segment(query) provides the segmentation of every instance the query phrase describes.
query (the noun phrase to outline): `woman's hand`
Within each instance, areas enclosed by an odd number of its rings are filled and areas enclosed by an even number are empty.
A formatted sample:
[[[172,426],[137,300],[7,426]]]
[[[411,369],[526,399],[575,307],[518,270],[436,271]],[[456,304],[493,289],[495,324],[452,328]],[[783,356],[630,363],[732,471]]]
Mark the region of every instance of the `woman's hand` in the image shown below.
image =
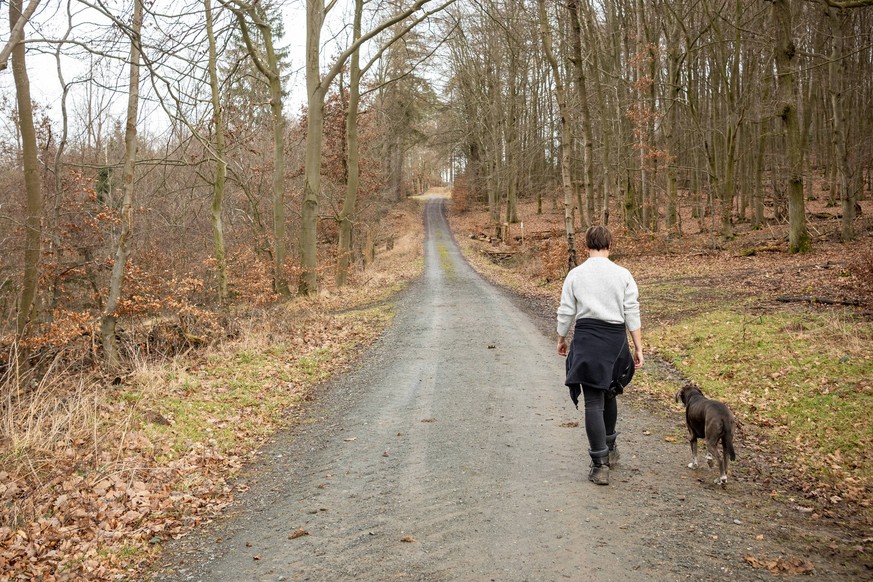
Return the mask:
[[[568,352],[568,346],[565,337],[559,335],[557,342],[557,351],[560,356],[567,356]]]
[[[644,359],[641,335],[641,331],[642,330],[638,329],[630,332],[631,334],[634,346],[634,363],[637,368],[642,367],[644,364],[645,359]]]

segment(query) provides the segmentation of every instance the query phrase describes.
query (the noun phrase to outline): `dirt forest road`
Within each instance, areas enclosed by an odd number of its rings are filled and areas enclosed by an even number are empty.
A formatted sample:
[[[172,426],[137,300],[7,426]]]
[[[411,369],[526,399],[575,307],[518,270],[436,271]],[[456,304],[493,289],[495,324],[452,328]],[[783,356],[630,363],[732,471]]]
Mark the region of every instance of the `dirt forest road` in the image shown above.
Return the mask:
[[[803,559],[815,566],[814,580],[847,580],[870,571],[810,552],[805,523],[768,502],[768,492],[747,483],[729,483],[725,490],[710,484],[715,475],[703,468],[699,479],[685,468],[687,449],[665,442],[663,435],[674,430],[677,419],[652,416],[643,409],[622,401],[619,424],[622,459],[606,488],[588,483],[585,429],[571,424],[582,420],[563,388],[563,361],[544,322],[521,311],[508,295],[482,280],[464,261],[446,224],[443,200],[427,201],[423,217],[427,231],[424,275],[398,300],[396,321],[355,370],[321,388],[301,427],[278,437],[241,479],[249,488],[226,517],[169,546],[152,578],[160,580],[246,581],[253,580],[411,580],[514,581],[771,580],[768,570],[754,568],[743,558]]]

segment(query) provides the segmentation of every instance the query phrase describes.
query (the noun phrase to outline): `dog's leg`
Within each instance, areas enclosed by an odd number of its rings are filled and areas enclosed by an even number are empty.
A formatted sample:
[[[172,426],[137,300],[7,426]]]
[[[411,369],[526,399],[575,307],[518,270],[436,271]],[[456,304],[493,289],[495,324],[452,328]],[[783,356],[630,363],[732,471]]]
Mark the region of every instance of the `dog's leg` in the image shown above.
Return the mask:
[[[720,456],[720,476],[718,482],[723,488],[727,482],[728,456],[725,451],[721,451]]]
[[[692,461],[688,464],[688,468],[693,469],[697,469],[699,465],[698,458],[698,449],[697,438],[690,434],[689,438],[692,454]]]
[[[718,479],[713,482],[716,484],[724,486],[727,480],[726,471],[726,458],[718,449],[720,437],[710,438],[706,439],[707,447],[707,459],[709,467],[711,468],[715,465],[719,466],[720,475]]]

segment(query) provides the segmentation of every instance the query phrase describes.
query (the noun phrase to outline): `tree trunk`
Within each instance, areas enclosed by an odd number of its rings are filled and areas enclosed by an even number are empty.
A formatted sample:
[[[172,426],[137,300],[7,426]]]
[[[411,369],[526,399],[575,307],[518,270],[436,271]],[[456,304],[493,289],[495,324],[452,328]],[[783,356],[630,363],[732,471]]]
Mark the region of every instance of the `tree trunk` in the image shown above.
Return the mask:
[[[732,221],[733,202],[736,189],[736,157],[737,125],[732,121],[733,115],[729,115],[725,131],[724,172],[724,176],[721,182],[720,196],[721,200],[721,234],[723,238],[730,239],[734,237]]]
[[[669,149],[667,164],[667,200],[666,223],[668,237],[681,236],[681,230],[679,220],[677,175],[678,177],[679,131],[679,112],[681,92],[681,57],[677,43],[669,48],[668,59],[668,65],[669,85],[671,100],[668,105],[669,109],[665,138]],[[674,26],[672,38],[679,39],[679,26]]]
[[[110,370],[119,366],[119,355],[116,335],[117,317],[116,311],[120,300],[129,251],[128,245],[132,230],[134,191],[134,179],[137,157],[137,122],[139,95],[140,65],[140,45],[143,14],[143,0],[134,0],[134,11],[129,34],[131,42],[129,88],[124,140],[125,150],[121,183],[122,188],[121,229],[115,251],[115,257],[109,283],[109,292],[101,323],[101,334],[105,363]]]
[[[284,144],[285,122],[283,111],[281,79],[278,58],[273,45],[273,32],[271,26],[258,12],[258,6],[245,4],[242,10],[234,10],[243,38],[253,62],[258,70],[268,81],[270,93],[270,101],[273,135],[273,166],[272,184],[274,256],[273,261],[273,291],[285,298],[291,295],[285,271],[285,264],[287,255],[284,201],[284,179],[285,167]],[[251,38],[245,18],[246,14],[251,18],[261,33],[264,44],[264,58],[262,59]]]
[[[5,45],[0,52],[0,71],[5,70],[8,65],[8,61],[10,57],[17,48],[23,47],[24,31],[24,27],[30,19],[40,3],[40,0],[32,0],[22,14],[22,2],[19,0],[12,0],[10,3],[10,36]]]
[[[764,217],[763,173],[764,166],[765,146],[767,139],[767,132],[768,119],[761,119],[757,124],[757,152],[755,158],[752,192],[752,227],[756,229],[763,227]],[[764,90],[763,98],[765,102],[769,96],[769,84]]]
[[[568,5],[570,15],[572,38],[572,55],[570,59],[574,66],[576,86],[578,94],[583,140],[583,173],[582,196],[584,207],[581,203],[579,207],[580,219],[580,224],[584,229],[588,223],[585,219],[585,212],[587,211],[589,222],[595,219],[594,202],[596,198],[593,163],[593,135],[590,108],[588,101],[588,90],[584,67],[582,51],[581,26],[580,18],[581,14],[579,0],[569,0]]]
[[[851,188],[852,170],[849,161],[847,149],[845,114],[843,99],[844,69],[843,53],[844,37],[841,22],[843,11],[829,7],[825,7],[831,33],[831,52],[828,71],[830,100],[833,128],[832,133],[832,153],[835,162],[836,178],[833,183],[838,191],[842,211],[841,224],[841,241],[846,242],[854,239],[855,197]]]
[[[508,115],[504,125],[504,140],[506,144],[507,187],[505,222],[513,225],[518,222],[518,211],[519,167],[522,162],[522,156],[519,147],[521,141],[519,137],[519,118],[518,111],[525,106],[519,103],[519,90],[518,86],[519,74],[518,54],[514,51],[510,51],[509,57],[510,61],[508,73]],[[515,9],[521,9],[517,5]]]
[[[24,270],[17,317],[17,335],[22,338],[28,330],[39,280],[39,265],[41,249],[43,210],[44,203],[37,151],[36,131],[34,127],[30,85],[25,58],[25,47],[23,41],[15,43],[11,50],[12,68],[16,93],[19,127],[22,146],[22,160],[26,197]],[[21,0],[10,0],[9,7],[10,30],[14,32],[20,19],[24,19]]]
[[[220,99],[220,93],[217,66],[217,55],[213,16],[211,0],[204,0],[205,17],[209,48],[209,59],[208,66],[213,114],[213,121],[214,139],[213,143],[216,166],[213,188],[213,195],[211,209],[211,220],[213,232],[213,250],[216,262],[217,288],[219,303],[222,308],[226,308],[227,302],[227,280],[226,257],[222,216],[223,201],[227,171],[227,166],[225,158],[225,142],[223,114]]]
[[[648,155],[654,148],[655,81],[654,76],[656,63],[650,43],[650,33],[647,21],[645,0],[638,0],[636,13],[637,57],[640,61],[637,66],[636,93],[637,106],[640,117],[636,121],[637,127],[638,151],[640,184],[641,220],[644,228],[654,231],[658,228],[657,190],[654,181],[657,159]]]
[[[350,62],[349,94],[348,109],[346,116],[347,162],[348,172],[345,197],[339,217],[339,234],[335,280],[337,287],[346,285],[350,263],[352,248],[353,220],[356,210],[356,203],[359,185],[359,149],[357,125],[360,96],[360,50],[352,54]],[[353,29],[353,40],[359,39],[361,35],[361,24],[363,8],[363,0],[356,0],[355,7]]]
[[[600,222],[604,225],[608,225],[609,219],[609,204],[610,192],[615,191],[616,178],[612,168],[610,146],[613,142],[612,127],[608,119],[609,105],[603,82],[597,76],[594,80],[595,97],[602,117],[599,132],[601,148],[601,172],[594,178],[599,182],[593,188],[594,193],[602,193],[597,202]],[[585,16],[584,20],[588,25],[588,37],[594,45],[596,38],[596,31],[600,29],[591,25],[594,21],[593,11],[589,0],[580,0],[585,2]],[[613,26],[612,8],[607,0],[605,4],[606,30],[607,38],[613,38],[611,33]],[[591,50],[591,57],[592,61],[591,70],[597,74],[603,67],[600,50]],[[609,45],[616,41],[608,41],[607,52]]]
[[[324,0],[307,0],[306,44],[307,114],[307,124],[304,185],[302,205],[299,249],[302,272],[298,284],[298,291],[302,296],[317,293],[317,218],[321,173],[321,151],[323,140],[324,107],[325,89],[320,76],[320,33],[324,18]]]
[[[285,119],[283,113],[282,89],[278,58],[274,49],[272,30],[265,21],[261,26],[264,38],[267,63],[266,67],[269,72],[270,103],[273,131],[273,154],[274,162],[272,182],[274,251],[274,291],[285,298],[291,295],[285,269],[287,254],[284,199],[285,161]]]
[[[795,61],[797,50],[792,37],[792,16],[790,0],[773,0],[772,14],[776,38],[775,56],[778,86],[778,112],[786,139],[789,221],[789,251],[793,253],[806,252],[811,248],[806,222],[803,177],[804,155],[802,129],[798,112],[798,98],[796,86]]]
[[[575,229],[573,212],[574,198],[571,169],[572,129],[570,123],[566,91],[560,75],[560,71],[552,49],[552,38],[545,7],[545,0],[538,0],[539,10],[540,30],[545,56],[550,65],[554,77],[556,96],[559,110],[561,131],[561,168],[563,195],[564,223],[567,241],[567,261],[568,271],[578,265],[575,243]]]

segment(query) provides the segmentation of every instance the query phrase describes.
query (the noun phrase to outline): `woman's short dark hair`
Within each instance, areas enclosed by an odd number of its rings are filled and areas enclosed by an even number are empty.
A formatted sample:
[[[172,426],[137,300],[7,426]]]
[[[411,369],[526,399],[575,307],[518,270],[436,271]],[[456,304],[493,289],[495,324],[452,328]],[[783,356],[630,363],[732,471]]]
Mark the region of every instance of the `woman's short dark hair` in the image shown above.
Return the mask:
[[[585,235],[586,247],[591,250],[606,250],[610,249],[612,239],[612,235],[608,228],[602,225],[596,225],[588,228]]]

